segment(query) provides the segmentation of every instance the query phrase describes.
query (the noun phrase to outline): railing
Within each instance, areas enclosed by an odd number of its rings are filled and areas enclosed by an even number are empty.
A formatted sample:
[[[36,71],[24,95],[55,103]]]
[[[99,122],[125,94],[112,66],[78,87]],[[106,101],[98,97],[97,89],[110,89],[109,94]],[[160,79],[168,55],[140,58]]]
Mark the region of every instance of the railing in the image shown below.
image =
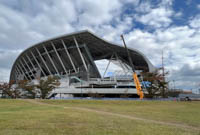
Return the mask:
[[[90,84],[91,83],[101,84],[110,83],[116,83],[117,82],[115,78],[107,78],[109,79],[105,78],[91,78],[88,80]]]
[[[78,68],[76,68],[76,72],[77,71],[76,73],[74,69],[68,70],[66,74],[64,75],[60,74],[62,75],[58,74],[56,75],[59,76],[61,78],[66,78],[66,76],[69,76],[71,74],[75,74],[80,72],[80,69]]]

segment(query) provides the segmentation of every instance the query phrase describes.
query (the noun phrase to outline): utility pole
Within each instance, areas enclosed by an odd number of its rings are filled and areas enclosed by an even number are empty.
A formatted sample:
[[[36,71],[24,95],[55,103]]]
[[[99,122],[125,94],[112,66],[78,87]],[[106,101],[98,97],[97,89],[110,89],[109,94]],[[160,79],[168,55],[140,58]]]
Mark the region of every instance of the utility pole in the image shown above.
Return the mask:
[[[165,75],[164,62],[163,49],[162,51],[162,71],[163,77],[163,81],[165,81]]]

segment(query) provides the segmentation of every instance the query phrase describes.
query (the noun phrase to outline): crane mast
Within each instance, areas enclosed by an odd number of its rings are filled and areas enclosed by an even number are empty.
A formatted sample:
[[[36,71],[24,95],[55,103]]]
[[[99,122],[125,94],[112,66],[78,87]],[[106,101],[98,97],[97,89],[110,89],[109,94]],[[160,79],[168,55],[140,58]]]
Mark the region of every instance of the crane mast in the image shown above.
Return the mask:
[[[121,40],[122,38],[123,43],[128,55],[129,62],[131,66],[133,73],[133,77],[135,85],[137,90],[137,94],[139,95],[140,99],[143,99],[144,95],[144,94],[141,87],[140,82],[138,78],[137,74],[135,70],[135,67],[134,67],[130,53],[126,45],[123,35],[121,35]]]

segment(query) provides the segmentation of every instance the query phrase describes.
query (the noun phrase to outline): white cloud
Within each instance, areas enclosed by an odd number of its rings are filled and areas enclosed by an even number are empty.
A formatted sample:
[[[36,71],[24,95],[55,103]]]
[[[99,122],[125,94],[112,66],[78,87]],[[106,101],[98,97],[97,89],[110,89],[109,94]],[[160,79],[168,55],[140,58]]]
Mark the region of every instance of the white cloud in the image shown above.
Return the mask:
[[[171,79],[177,80],[176,81],[176,85],[177,87],[186,89],[197,88],[200,84],[198,80],[200,79],[200,74],[199,70],[200,68],[200,64],[196,64],[195,67],[190,66],[190,64],[185,64],[178,70],[172,70],[172,74],[174,75],[170,77],[175,77]]]
[[[200,15],[198,15],[194,17],[189,21],[189,25],[193,28],[200,28]]]
[[[15,60],[21,52],[23,50],[4,50],[0,49],[0,82],[3,81],[8,81],[9,76],[10,72],[10,70]]]
[[[151,1],[146,1],[141,3],[140,3],[135,10],[138,12],[142,13],[146,13],[150,12],[153,7],[152,6],[150,2]]]
[[[40,3],[30,0],[29,2],[23,1],[19,1],[13,0],[12,3],[8,1],[0,2],[0,49],[4,51],[11,52],[14,50],[23,50],[29,47],[34,44],[52,37],[75,31],[78,31],[87,28],[95,32],[99,32],[102,37],[104,35],[105,31],[109,31],[108,35],[108,39],[113,40],[116,35],[115,33],[121,34],[127,27],[122,24],[120,18],[118,21],[117,18],[121,12],[121,2],[115,0],[111,2],[108,0],[99,0],[95,1],[89,0],[75,1],[71,0],[65,1],[66,0],[54,1],[55,0],[41,1]],[[14,61],[12,57],[16,58],[18,56],[14,54],[7,64],[5,60],[7,56],[3,53],[0,57],[0,63],[5,63],[0,65],[0,67],[10,69]],[[115,30],[114,26],[109,25],[114,18],[116,21],[118,30]],[[130,24],[128,16],[123,19]],[[9,74],[7,74],[7,79],[9,78]]]
[[[156,28],[165,27],[169,26],[172,21],[170,17],[172,17],[174,12],[171,7],[173,2],[172,0],[162,0],[159,4],[155,5],[153,5],[148,1],[141,2],[139,6],[136,9],[137,13],[138,12],[143,14],[138,14],[134,15],[136,20],[139,22],[143,23],[143,24],[151,26]]]
[[[197,8],[200,9],[200,4],[199,5],[198,3]]]
[[[39,4],[33,1],[29,2],[22,1],[19,5],[17,1],[12,3],[12,4],[8,2],[9,6],[0,3],[0,20],[1,28],[0,26],[1,35],[0,33],[1,48],[26,48],[31,45],[43,40],[53,37],[85,28],[85,27],[94,29],[99,27],[103,25],[107,25],[117,16],[119,16],[121,9],[121,3],[117,0],[111,2],[108,0],[101,1],[101,0],[94,1],[88,0],[77,1],[69,0],[70,1],[60,0],[59,2],[52,0],[44,1]],[[35,9],[32,13],[30,9]],[[33,5],[29,4],[33,2]]]
[[[192,1],[193,0],[187,0],[185,1],[186,5],[190,5]]]
[[[8,82],[9,75],[10,73],[10,69],[4,68],[0,68],[1,73],[1,77],[0,82]]]
[[[23,50],[1,50],[0,48],[0,67],[3,68],[11,68],[11,67],[13,64],[15,60],[21,52]]]
[[[182,87],[188,88],[193,87],[193,84],[187,86],[183,86],[184,82],[188,81],[190,80],[184,79],[188,77],[187,76],[186,74],[178,76],[177,74],[182,74],[188,70],[188,73],[191,74],[191,79],[193,74],[195,74],[194,70],[192,69],[199,70],[200,68],[200,53],[199,55],[200,49],[199,47],[200,43],[200,31],[197,29],[190,28],[187,26],[176,26],[165,29],[160,29],[154,30],[156,31],[152,33],[138,29],[135,30],[126,35],[126,38],[128,46],[139,50],[145,54],[151,61],[155,66],[160,67],[161,67],[161,63],[162,49],[164,52],[164,59],[165,67],[170,73],[169,80],[176,80],[177,82],[177,86]],[[191,80],[190,81],[190,83],[198,83],[199,80],[196,73],[196,76]],[[188,65],[189,67],[185,69],[185,66]],[[183,71],[184,68],[185,70]]]
[[[108,0],[103,0],[105,1],[99,0],[94,0],[96,1],[88,0],[82,0],[80,1],[76,1],[76,9],[77,9],[79,13],[78,17],[79,21],[79,25],[96,25],[103,24],[107,22],[111,21],[111,20],[115,15],[119,15],[118,14],[121,9],[121,5],[119,1],[117,0],[115,0],[111,2]],[[86,5],[88,6],[85,6]]]
[[[182,12],[178,12],[174,14],[174,17],[179,18],[184,14]]]
[[[161,27],[165,27],[169,26],[169,24],[173,21],[169,18],[172,16],[173,12],[174,11],[161,7],[159,8],[151,9],[151,11],[146,14],[142,15],[143,16],[137,15],[135,16],[137,21],[138,21],[146,25],[149,25],[157,28]]]

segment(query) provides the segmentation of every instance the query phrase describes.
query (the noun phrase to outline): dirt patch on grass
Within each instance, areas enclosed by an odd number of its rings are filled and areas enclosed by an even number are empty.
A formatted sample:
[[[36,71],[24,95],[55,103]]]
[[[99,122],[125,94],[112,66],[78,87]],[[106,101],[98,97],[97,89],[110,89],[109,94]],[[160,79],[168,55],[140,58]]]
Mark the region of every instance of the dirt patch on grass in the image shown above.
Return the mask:
[[[128,119],[135,120],[143,121],[149,123],[159,124],[162,125],[173,126],[178,127],[183,129],[187,129],[200,131],[199,127],[196,127],[183,124],[168,122],[153,120],[143,118],[139,117],[132,116],[121,114],[110,112],[102,111],[94,109],[92,109],[81,107],[68,107],[60,105],[56,105],[40,102],[40,100],[30,100],[28,99],[27,101],[34,104],[43,105],[55,107],[61,107],[65,109],[74,109],[84,111],[91,112],[99,114],[114,116]]]

